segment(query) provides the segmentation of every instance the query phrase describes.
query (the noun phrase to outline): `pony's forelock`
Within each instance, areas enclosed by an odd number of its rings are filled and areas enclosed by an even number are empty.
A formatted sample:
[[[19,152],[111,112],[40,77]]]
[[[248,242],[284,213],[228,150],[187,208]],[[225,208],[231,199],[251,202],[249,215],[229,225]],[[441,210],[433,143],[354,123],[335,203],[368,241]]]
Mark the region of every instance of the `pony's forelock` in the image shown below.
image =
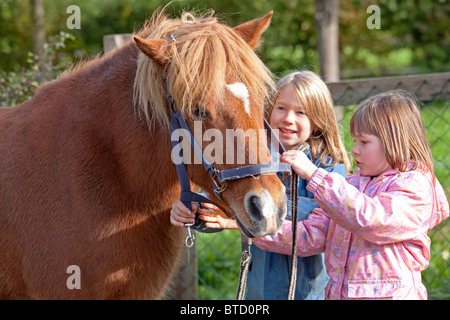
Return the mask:
[[[173,39],[169,41],[161,51],[166,53],[169,61],[163,73],[160,67],[144,54],[139,52],[134,88],[134,102],[137,113],[145,119],[151,128],[156,120],[165,128],[170,129],[170,108],[167,96],[166,78],[168,81],[168,86],[175,100],[176,108],[180,110],[185,117],[189,117],[194,106],[200,104],[208,99],[214,99],[217,105],[223,103],[226,81],[231,78],[233,82],[243,82],[247,87],[250,95],[267,95],[267,89],[272,90],[274,87],[273,76],[251,48],[233,29],[219,22],[213,11],[209,11],[202,15],[197,15],[191,12],[183,12],[180,18],[170,18],[163,12],[158,12],[153,15],[138,34],[151,39],[167,39],[172,35]]]

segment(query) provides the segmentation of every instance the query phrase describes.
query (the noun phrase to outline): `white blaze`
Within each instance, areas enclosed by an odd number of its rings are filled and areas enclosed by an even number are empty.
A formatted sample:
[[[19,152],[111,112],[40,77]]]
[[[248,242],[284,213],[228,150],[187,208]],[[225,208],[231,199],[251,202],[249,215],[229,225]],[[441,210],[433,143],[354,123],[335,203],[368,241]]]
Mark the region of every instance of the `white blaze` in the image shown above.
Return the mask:
[[[233,84],[226,84],[226,88],[236,97],[242,100],[246,112],[250,115],[250,114],[249,93],[247,88],[244,84],[240,82],[237,82]]]

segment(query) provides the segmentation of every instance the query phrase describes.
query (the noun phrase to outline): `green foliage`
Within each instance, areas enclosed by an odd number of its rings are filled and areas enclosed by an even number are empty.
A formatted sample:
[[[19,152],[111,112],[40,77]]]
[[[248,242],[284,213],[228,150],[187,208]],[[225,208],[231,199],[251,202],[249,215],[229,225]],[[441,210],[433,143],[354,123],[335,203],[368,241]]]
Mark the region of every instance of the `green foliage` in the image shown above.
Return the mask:
[[[60,51],[65,47],[66,40],[74,40],[74,36],[68,33],[61,31],[59,34],[49,37],[48,41],[44,46],[44,55],[40,57],[29,52],[26,64],[19,72],[9,71],[4,71],[0,70],[0,107],[15,105],[29,99],[34,95],[36,88],[45,82],[57,78],[60,73],[68,68],[72,63],[71,57]]]
[[[341,1],[340,26],[341,67],[344,76],[352,78],[356,76],[378,76],[408,73],[413,74],[428,72],[440,72],[450,69],[450,32],[447,26],[450,7],[448,0],[433,1],[429,0],[424,1],[406,0],[399,1],[385,0],[352,0],[350,1]],[[366,13],[367,7],[373,4],[378,5],[380,9],[381,29],[367,29],[366,21],[370,14]]]
[[[400,1],[380,0],[352,0],[340,2],[340,39],[342,77],[373,76],[408,73],[436,72],[450,70],[450,32],[447,26],[450,7],[448,0],[427,0],[423,1],[409,0]],[[271,25],[264,35],[264,43],[258,52],[271,70],[280,76],[295,68],[308,68],[318,72],[319,66],[315,20],[315,2],[308,0],[260,0],[256,1],[222,0],[181,0],[172,2],[167,10],[169,14],[178,15],[184,9],[202,12],[211,8],[227,23],[232,26],[247,20],[262,16],[273,9],[274,13]],[[63,50],[74,59],[86,58],[102,51],[104,34],[129,33],[140,28],[147,17],[157,8],[165,5],[170,1],[146,0],[105,0],[101,1],[79,0],[43,0],[45,7],[45,27],[48,35],[57,34],[61,31],[72,32],[77,38]],[[30,31],[32,27],[32,13],[30,7],[30,0],[2,0],[0,4],[0,29],[2,33],[0,40],[0,70],[19,72],[26,63],[33,41]],[[81,30],[68,30],[66,24],[69,15],[66,11],[69,5],[78,5],[81,11]],[[380,6],[381,22],[381,29],[369,30],[365,23],[370,15],[366,11],[368,6],[374,4]]]

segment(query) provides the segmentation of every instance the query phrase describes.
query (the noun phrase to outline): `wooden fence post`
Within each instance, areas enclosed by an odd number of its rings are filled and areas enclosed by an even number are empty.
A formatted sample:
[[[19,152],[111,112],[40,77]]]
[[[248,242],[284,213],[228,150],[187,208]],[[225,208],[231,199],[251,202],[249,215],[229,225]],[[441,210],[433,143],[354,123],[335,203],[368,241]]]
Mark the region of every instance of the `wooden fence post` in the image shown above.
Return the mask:
[[[114,34],[110,35],[104,35],[103,39],[104,49],[104,53],[106,53],[116,48],[116,47],[120,47],[125,44],[130,40],[132,34]]]

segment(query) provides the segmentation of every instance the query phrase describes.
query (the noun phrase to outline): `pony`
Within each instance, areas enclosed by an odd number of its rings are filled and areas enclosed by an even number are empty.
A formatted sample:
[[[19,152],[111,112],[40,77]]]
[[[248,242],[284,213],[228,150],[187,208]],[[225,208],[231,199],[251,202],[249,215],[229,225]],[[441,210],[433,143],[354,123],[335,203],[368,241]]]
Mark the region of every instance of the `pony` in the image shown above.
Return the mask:
[[[211,11],[201,15],[185,11],[178,17],[169,17],[162,9],[155,12],[123,47],[75,66],[55,80],[41,86],[33,98],[18,105],[0,108],[0,299],[158,299],[163,295],[176,268],[183,245],[184,229],[171,225],[169,218],[172,203],[179,197],[180,187],[171,153],[170,108],[166,93],[169,88],[175,102],[173,107],[180,110],[191,128],[199,120],[205,130],[214,128],[225,134],[227,129],[253,129],[257,132],[263,125],[265,99],[273,86],[273,76],[254,51],[271,20],[272,12],[261,18],[252,20],[233,28],[222,22]],[[280,226],[286,213],[285,187],[274,173],[229,182],[221,200],[213,195],[210,178],[201,165],[192,162],[186,166],[192,185],[201,187],[252,236],[261,236],[275,232]],[[272,161],[267,146],[258,156],[258,163]],[[234,92],[228,85],[236,84],[247,89],[247,97]],[[240,166],[225,161],[216,168],[227,169]],[[245,149],[247,158],[250,149],[247,145]]]

